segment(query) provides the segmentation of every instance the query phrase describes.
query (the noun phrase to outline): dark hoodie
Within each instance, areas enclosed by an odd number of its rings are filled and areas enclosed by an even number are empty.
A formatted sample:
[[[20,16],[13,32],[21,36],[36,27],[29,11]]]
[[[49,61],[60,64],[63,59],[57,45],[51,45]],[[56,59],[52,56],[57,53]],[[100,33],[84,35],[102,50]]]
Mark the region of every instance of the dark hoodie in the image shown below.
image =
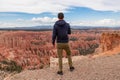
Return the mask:
[[[55,42],[55,41],[57,37],[57,43],[68,43],[69,38],[68,40],[68,34],[71,34],[70,25],[63,20],[60,20],[56,21],[56,22],[53,29],[52,42],[54,46]]]

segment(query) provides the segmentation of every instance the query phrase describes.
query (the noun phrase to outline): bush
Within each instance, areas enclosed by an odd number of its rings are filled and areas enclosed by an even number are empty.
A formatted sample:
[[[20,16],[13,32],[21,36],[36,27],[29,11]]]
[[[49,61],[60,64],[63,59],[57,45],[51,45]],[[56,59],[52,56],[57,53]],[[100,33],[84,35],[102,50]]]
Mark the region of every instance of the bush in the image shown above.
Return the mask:
[[[88,37],[84,40],[87,41],[91,41],[95,40],[95,37]]]
[[[94,53],[95,49],[98,48],[99,45],[97,44],[93,44],[88,46],[90,47],[86,49],[84,49],[80,47],[76,50],[78,50],[80,55],[85,55]]]
[[[70,37],[70,41],[76,41],[79,40],[75,37]]]
[[[15,61],[4,60],[0,62],[1,63],[0,68],[0,70],[8,71],[13,72],[14,72],[14,71],[19,73],[20,72],[22,71],[22,67],[18,65]]]

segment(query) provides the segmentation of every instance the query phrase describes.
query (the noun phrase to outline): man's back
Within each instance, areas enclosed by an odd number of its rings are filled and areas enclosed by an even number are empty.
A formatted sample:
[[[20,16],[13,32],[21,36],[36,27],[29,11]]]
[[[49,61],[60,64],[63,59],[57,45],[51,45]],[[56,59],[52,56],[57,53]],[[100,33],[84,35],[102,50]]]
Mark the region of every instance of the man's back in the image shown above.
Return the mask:
[[[53,42],[57,36],[57,43],[67,43],[68,41],[68,34],[71,34],[71,32],[69,24],[67,23],[63,20],[60,20],[56,21],[56,22],[54,26],[53,33]]]

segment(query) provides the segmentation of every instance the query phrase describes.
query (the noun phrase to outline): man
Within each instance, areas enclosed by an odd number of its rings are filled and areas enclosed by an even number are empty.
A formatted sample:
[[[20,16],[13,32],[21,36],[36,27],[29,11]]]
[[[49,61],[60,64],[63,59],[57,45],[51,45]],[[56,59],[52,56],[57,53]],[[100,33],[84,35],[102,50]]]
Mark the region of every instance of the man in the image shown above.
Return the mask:
[[[73,72],[74,68],[72,64],[71,53],[68,43],[69,40],[68,35],[68,34],[72,34],[71,33],[70,25],[69,24],[65,22],[66,21],[62,19],[64,19],[64,14],[62,13],[58,13],[58,19],[60,20],[56,21],[56,23],[54,25],[52,39],[52,43],[55,48],[55,41],[57,38],[57,50],[58,56],[59,60],[58,58],[59,64],[59,72],[58,70],[57,74],[62,75],[63,75],[62,66],[63,68],[62,63],[62,51],[65,50],[68,58],[69,68],[71,72],[72,70]]]

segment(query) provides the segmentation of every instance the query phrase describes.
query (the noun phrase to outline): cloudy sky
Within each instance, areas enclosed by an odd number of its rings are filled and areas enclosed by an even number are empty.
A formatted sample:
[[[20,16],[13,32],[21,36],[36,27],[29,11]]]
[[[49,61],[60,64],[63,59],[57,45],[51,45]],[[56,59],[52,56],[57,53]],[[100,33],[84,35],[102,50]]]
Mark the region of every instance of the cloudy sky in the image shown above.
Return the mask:
[[[120,26],[120,0],[0,0],[0,28],[3,27],[26,27],[44,25],[53,25],[54,23],[57,19],[57,13],[60,12],[64,12],[65,14],[65,20],[71,24],[71,26],[75,26],[73,25],[80,26],[106,26],[111,27],[116,26]]]

